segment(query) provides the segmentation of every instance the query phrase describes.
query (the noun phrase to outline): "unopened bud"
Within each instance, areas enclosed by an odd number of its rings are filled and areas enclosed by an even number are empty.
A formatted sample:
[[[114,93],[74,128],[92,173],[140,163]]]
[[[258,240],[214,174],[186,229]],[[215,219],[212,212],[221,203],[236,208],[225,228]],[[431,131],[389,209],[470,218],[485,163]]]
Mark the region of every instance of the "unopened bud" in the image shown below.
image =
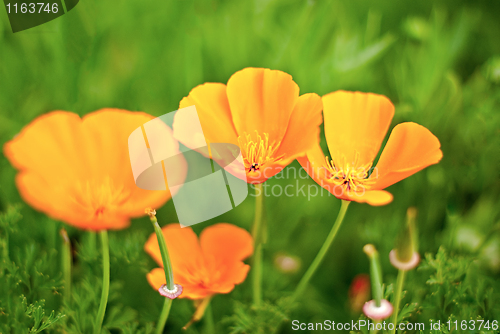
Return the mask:
[[[396,256],[399,261],[404,262],[409,262],[412,258],[415,251],[416,251],[417,235],[415,227],[415,222],[417,210],[412,207],[407,210],[407,219],[405,228],[401,232],[398,237],[397,241],[396,250]]]
[[[299,259],[295,256],[285,254],[281,253],[283,254],[277,254],[274,259],[274,263],[275,265],[278,269],[279,270],[284,273],[293,273],[297,272],[300,268],[300,259]]]
[[[407,211],[407,219],[405,227],[401,232],[398,237],[395,249],[391,251],[389,256],[392,265],[398,269],[403,270],[409,270],[415,268],[418,264],[420,260],[420,257],[417,251],[418,237],[418,232],[417,234],[415,223],[417,212],[416,208],[410,207]]]
[[[145,209],[145,213],[151,218],[156,216],[156,211],[153,209],[149,207]]]
[[[376,254],[377,252],[375,248],[372,244],[368,244],[363,247],[363,250],[370,258]]]

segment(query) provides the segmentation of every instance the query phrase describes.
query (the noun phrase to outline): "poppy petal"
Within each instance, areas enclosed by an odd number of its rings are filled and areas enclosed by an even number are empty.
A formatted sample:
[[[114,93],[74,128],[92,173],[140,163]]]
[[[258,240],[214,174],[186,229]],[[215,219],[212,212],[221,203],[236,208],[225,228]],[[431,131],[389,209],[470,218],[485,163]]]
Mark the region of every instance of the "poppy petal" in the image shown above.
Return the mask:
[[[360,203],[366,203],[373,206],[380,206],[388,204],[393,201],[393,195],[387,191],[381,190],[368,190],[363,193],[355,193],[348,196],[343,196],[338,198],[346,200],[354,201]]]
[[[127,200],[122,202],[119,208],[120,213],[132,217],[144,216],[144,208],[149,207],[157,208],[162,206],[171,197],[170,190],[162,191],[145,190],[136,186],[130,166],[128,151],[128,138],[135,129],[154,118],[153,116],[139,112],[127,112],[117,109],[101,109],[83,117],[83,126],[89,138],[88,141],[93,140],[95,147],[99,147],[99,150],[94,150],[93,155],[95,162],[93,163],[95,175],[109,175],[115,187],[123,186],[123,191],[128,193]],[[178,168],[179,179],[185,180],[186,168]],[[172,151],[179,153],[178,144],[172,137],[172,141],[176,146],[172,147]],[[110,124],[120,124],[120,126],[115,126],[109,127]],[[103,125],[109,129],[102,131]],[[183,158],[178,162],[185,163]]]
[[[175,283],[183,286],[182,298],[200,299],[218,293],[227,293],[234,289],[235,284],[241,283],[246,277],[250,267],[243,263],[243,259],[251,255],[253,251],[253,241],[249,233],[244,229],[225,223],[219,223],[205,229],[201,235],[199,244],[196,236],[190,228],[181,228],[176,224],[168,225],[162,229],[170,256],[174,275]],[[161,264],[161,256],[156,237],[153,233],[145,245],[146,251],[154,258],[156,262]],[[155,289],[165,283],[165,275],[158,270],[154,270],[148,274],[148,280]]]
[[[280,71],[261,68],[246,68],[232,75],[227,84],[227,95],[236,131],[240,135],[248,134],[254,136],[256,130],[261,136],[267,133],[272,141],[281,141],[286,131],[286,127],[283,125],[288,123],[299,94],[299,88],[290,75]]]
[[[326,95],[322,97],[323,105],[324,123],[325,135],[332,159],[341,165],[344,161],[353,165],[355,161],[358,167],[372,162],[375,158],[380,149],[381,144],[386,134],[394,114],[394,106],[387,97],[371,93],[337,91]]]
[[[241,262],[237,262],[226,270],[222,276],[221,274],[221,280],[219,280],[214,284],[210,285],[210,290],[215,293],[228,293],[232,291],[236,285],[241,283],[245,280],[250,269],[250,266]]]
[[[33,170],[48,181],[60,179],[70,179],[75,176],[84,172],[88,167],[86,159],[87,153],[77,149],[82,145],[78,145],[77,140],[81,140],[83,136],[83,132],[81,128],[81,118],[76,114],[63,111],[55,111],[38,117],[22,129],[20,133],[12,140],[6,143],[3,148],[4,154],[15,168],[19,170]]]
[[[307,151],[305,155],[297,158],[298,162],[300,163],[303,168],[314,181],[320,185],[324,187],[329,176],[325,160],[325,156],[318,142],[313,148]]]
[[[226,85],[219,83],[205,83],[192,89],[188,96],[181,100],[179,108],[183,108],[195,105],[203,133],[207,143],[232,143],[237,145],[237,135],[232,121],[232,117],[226,92]],[[175,138],[191,149],[200,147],[200,142],[192,142],[198,137],[192,133],[192,123],[198,120],[190,120],[188,114],[180,112],[176,114],[173,125]]]
[[[251,184],[257,184],[265,182],[268,179],[274,176],[279,173],[291,162],[289,158],[285,160],[280,160],[275,162],[267,163],[264,168],[259,170],[253,171],[246,170],[246,181]]]
[[[164,236],[172,266],[174,269],[174,274],[178,273],[185,276],[190,276],[191,273],[200,267],[200,262],[202,262],[203,258],[196,234],[192,230],[190,227],[181,228],[179,224],[168,224],[161,229]],[[156,235],[154,232],[150,236],[145,245],[146,252],[161,266],[163,266],[161,255]]]
[[[115,109],[101,109],[86,116],[82,119],[74,113],[57,111],[40,116],[25,127],[17,137],[5,144],[3,153],[19,171],[16,183],[21,195],[31,205],[54,218],[62,220],[77,227],[94,230],[123,228],[129,225],[129,217],[143,215],[145,206],[160,206],[171,197],[166,191],[146,191],[137,188],[133,178],[129,160],[127,139],[131,132],[154,117],[144,113]],[[140,201],[135,200],[140,197]]]
[[[163,268],[155,268],[149,272],[146,277],[150,285],[156,290],[157,290],[164,284],[166,284],[166,280],[165,273]]]
[[[117,109],[107,109],[99,110],[88,114],[82,118],[81,123],[85,137],[76,140],[84,140],[89,150],[85,152],[84,159],[88,161],[87,168],[93,175],[110,175],[114,179],[122,183],[126,182],[127,188],[136,188],[130,165],[128,150],[128,138],[133,131],[145,123],[153,119],[153,116],[140,112],[133,112]],[[81,145],[76,145],[72,147],[83,146]]]
[[[430,132],[427,128],[412,122],[408,122],[399,124],[394,128],[382,153],[371,178],[376,178],[375,184],[370,187],[373,189],[383,189],[403,179],[408,177],[421,170],[440,161],[443,155],[438,138]]]
[[[179,298],[188,298],[193,300],[197,300],[202,299],[211,295],[213,294],[208,290],[199,286],[191,286],[187,285],[185,289],[183,285],[183,294],[180,295]]]
[[[183,293],[178,297],[181,298],[188,298],[194,300],[198,300],[212,295],[213,293],[212,291],[203,286],[198,283],[196,284],[188,284],[184,285],[180,284],[183,286]]]
[[[201,299],[213,293],[204,288],[200,286],[197,282],[193,283],[188,281],[181,275],[175,273],[174,279],[176,284],[180,284],[183,288],[182,294],[177,298]],[[162,285],[166,283],[165,273],[163,268],[155,268],[146,275],[149,284],[157,291]]]
[[[220,223],[208,227],[204,229],[200,236],[200,242],[201,248],[204,254],[209,257],[213,257],[216,263],[232,264],[241,261],[250,256],[253,252],[253,237],[245,230],[232,224]]]
[[[307,151],[307,150],[312,148],[315,143],[319,143],[320,139],[320,126],[322,122],[322,117],[321,113],[322,109],[322,105],[321,98],[316,94],[313,93],[309,94],[305,94],[299,97],[292,113],[285,135],[276,155],[279,156],[286,155],[287,158],[292,158]]]
[[[127,227],[130,224],[128,215],[123,215],[120,211],[115,208],[109,208],[96,217],[95,212],[88,206],[82,204],[80,200],[76,200],[76,195],[68,196],[67,187],[61,187],[48,183],[41,177],[33,173],[25,172],[19,172],[16,177],[16,184],[22,198],[34,208],[45,213],[53,219],[63,221],[78,228],[91,230],[112,229],[119,229]]]
[[[336,197],[340,199],[362,203],[367,203],[375,206],[389,204],[393,199],[392,194],[386,191],[376,190],[368,190],[362,193],[358,193],[346,194],[344,187],[332,183],[328,181],[330,174],[326,167],[325,160],[322,149],[318,144],[314,148],[308,151],[306,156],[300,157],[297,159],[303,168],[304,168],[314,181],[324,188]]]

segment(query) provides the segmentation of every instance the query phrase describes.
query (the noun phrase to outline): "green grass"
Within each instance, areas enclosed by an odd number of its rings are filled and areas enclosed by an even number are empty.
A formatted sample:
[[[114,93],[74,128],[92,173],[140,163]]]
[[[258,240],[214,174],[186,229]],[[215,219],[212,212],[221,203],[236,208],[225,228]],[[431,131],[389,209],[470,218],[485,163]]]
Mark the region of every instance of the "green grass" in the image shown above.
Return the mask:
[[[374,243],[380,251],[385,282],[394,284],[397,272],[390,265],[387,256],[405,219],[407,207],[417,207],[421,254],[430,253],[424,269],[408,273],[407,287],[411,288],[402,304],[414,302],[424,309],[410,314],[410,321],[461,319],[481,317],[500,320],[500,228],[499,224],[500,112],[500,1],[283,1],[188,1],[184,0],[112,2],[85,0],[64,16],[38,27],[12,35],[5,11],[0,10],[0,140],[1,146],[36,116],[54,110],[68,110],[82,115],[106,106],[144,111],[157,116],[177,109],[179,102],[194,86],[208,81],[225,83],[234,72],[248,66],[278,69],[290,73],[303,92],[315,92],[321,95],[339,89],[368,91],[387,95],[397,107],[392,126],[407,120],[427,126],[441,141],[444,159],[439,163],[389,188],[394,195],[394,202],[381,208],[353,203],[336,240],[300,305],[289,313],[282,298],[291,293],[319,249],[336,216],[341,202],[331,196],[265,198],[269,234],[264,250],[264,307],[250,311],[251,289],[250,278],[231,293],[213,298],[212,310],[219,333],[263,327],[285,316],[305,322],[316,322],[328,319],[345,322],[359,318],[346,307],[348,286],[356,274],[369,272],[369,263],[361,249],[365,243]],[[70,307],[63,306],[60,292],[62,242],[57,231],[64,225],[53,221],[24,204],[14,185],[15,172],[2,154],[0,158],[0,211],[9,213],[1,220],[0,239],[4,254],[0,275],[0,332],[10,325],[11,333],[24,333],[34,322],[35,309],[66,314],[53,325],[52,332],[89,333],[100,293],[100,257],[90,234],[68,227],[72,241],[77,247],[73,291],[76,302]],[[147,218],[135,220],[130,229],[110,233],[112,294],[105,322],[113,333],[147,333],[150,323],[158,318],[164,300],[148,285],[144,274],[155,266],[141,248],[152,230]],[[250,229],[255,198],[250,197],[233,211],[194,227],[195,231],[223,220]],[[193,312],[192,302],[177,299],[173,305],[166,332],[178,334]],[[273,264],[273,256],[281,251],[299,257],[303,265],[297,274],[281,274]],[[158,211],[158,220],[163,224],[177,221],[171,201]],[[296,179],[271,178],[269,185],[295,183]],[[186,333],[204,333],[203,321],[192,326]],[[284,322],[278,332],[292,334],[291,324]],[[27,316],[21,295],[33,306]],[[9,257],[21,269],[17,271],[5,261]],[[314,185],[310,179],[298,179],[299,184]],[[20,203],[19,210],[8,211],[10,206]],[[18,316],[3,317],[3,313],[15,312]],[[16,212],[24,217],[14,223]],[[272,329],[260,329],[266,334]]]

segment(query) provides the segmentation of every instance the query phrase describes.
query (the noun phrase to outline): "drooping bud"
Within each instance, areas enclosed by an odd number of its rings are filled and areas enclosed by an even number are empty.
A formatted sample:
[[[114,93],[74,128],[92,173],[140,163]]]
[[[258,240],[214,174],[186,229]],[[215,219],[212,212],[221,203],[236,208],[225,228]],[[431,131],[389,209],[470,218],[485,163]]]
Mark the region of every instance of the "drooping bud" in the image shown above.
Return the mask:
[[[149,207],[145,209],[145,213],[149,216],[151,221],[154,222],[156,222],[156,210],[153,209]]]
[[[405,228],[401,232],[397,240],[396,255],[398,260],[402,262],[406,262],[410,261],[412,257],[415,250],[415,234],[415,227],[416,209],[412,207],[407,210],[407,222]]]
[[[405,228],[401,232],[397,239],[396,248],[389,253],[390,260],[394,267],[401,270],[409,270],[415,268],[418,264],[420,260],[420,257],[417,251],[418,247],[418,234],[416,230],[415,223],[417,210],[412,207],[407,210],[407,220]]]

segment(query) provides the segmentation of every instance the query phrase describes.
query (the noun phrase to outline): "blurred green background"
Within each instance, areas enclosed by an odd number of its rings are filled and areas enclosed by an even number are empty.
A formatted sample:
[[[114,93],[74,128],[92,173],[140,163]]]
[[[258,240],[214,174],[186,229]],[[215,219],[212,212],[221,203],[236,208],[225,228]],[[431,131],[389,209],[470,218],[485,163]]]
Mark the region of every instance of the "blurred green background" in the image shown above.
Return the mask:
[[[462,282],[467,288],[456,293],[465,297],[454,305],[446,303],[446,293],[428,282],[432,269],[409,273],[409,296],[404,302],[434,305],[412,315],[412,321],[431,318],[445,320],[453,313],[458,317],[480,316],[500,320],[499,292],[500,266],[499,180],[500,156],[500,1],[476,1],[296,1],[274,0],[236,1],[144,1],[116,2],[83,0],[68,14],[44,25],[12,34],[5,11],[0,9],[0,141],[2,145],[38,115],[54,110],[68,110],[82,115],[106,106],[144,111],[157,116],[177,109],[179,101],[196,85],[206,82],[226,82],[232,73],[248,66],[278,69],[291,74],[303,93],[314,92],[322,95],[338,89],[367,91],[387,95],[397,107],[392,126],[407,120],[427,126],[442,142],[443,161],[389,188],[395,200],[385,207],[352,204],[338,237],[299,306],[285,316],[302,322],[330,320],[346,322],[359,317],[348,308],[348,288],[354,276],[370,270],[361,246],[369,242],[376,245],[381,254],[386,284],[392,284],[397,271],[390,266],[387,255],[394,245],[395,236],[403,224],[408,207],[417,207],[421,254],[436,254],[441,245],[453,259],[460,257],[471,267],[463,272],[452,266],[450,282]],[[272,322],[283,317],[278,300],[292,291],[324,240],[338,212],[340,201],[322,192],[308,199],[306,187],[315,185],[310,179],[269,179],[268,184],[305,184],[306,196],[266,198],[268,241],[265,247],[264,296],[270,308],[257,313],[245,307],[252,299],[249,279],[230,294],[216,296],[212,303],[218,333],[257,332],[252,322]],[[144,274],[155,266],[141,248],[152,229],[147,219],[139,219],[127,230],[111,233],[112,280],[116,283],[105,322],[113,333],[148,332],[147,323],[157,321],[163,299],[147,284]],[[59,290],[61,241],[57,231],[63,226],[21,203],[22,219],[14,224],[4,224],[3,236],[11,230],[9,253],[18,255],[18,267],[52,277],[45,285],[29,279],[30,287],[3,285],[2,292],[11,299],[22,293],[32,302],[45,298],[47,311],[61,309]],[[68,315],[53,332],[86,332],[85,323],[96,312],[99,293],[100,260],[91,234],[68,228],[75,248],[75,297],[79,308],[60,311]],[[21,201],[14,183],[15,172],[2,154],[0,158],[0,212]],[[197,232],[214,222],[225,221],[250,229],[255,199],[250,196],[241,206],[222,216],[194,227]],[[165,332],[180,333],[194,310],[191,301],[176,300]],[[272,259],[280,253],[296,256],[302,265],[297,273],[282,273]],[[177,221],[172,202],[158,211],[161,224]],[[189,329],[186,333],[204,333],[203,321]],[[292,333],[290,322],[284,322],[277,332]],[[433,291],[443,299],[443,305],[432,300]],[[485,282],[483,291],[476,287]]]

